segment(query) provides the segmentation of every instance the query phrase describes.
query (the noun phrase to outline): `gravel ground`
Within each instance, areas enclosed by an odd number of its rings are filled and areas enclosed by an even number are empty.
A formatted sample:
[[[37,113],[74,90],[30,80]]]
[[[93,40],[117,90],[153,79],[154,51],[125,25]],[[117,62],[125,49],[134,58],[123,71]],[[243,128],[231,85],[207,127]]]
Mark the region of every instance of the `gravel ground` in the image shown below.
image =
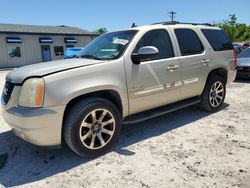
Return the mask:
[[[228,86],[226,101],[222,110],[214,114],[203,112],[194,107],[190,107],[167,115],[144,122],[123,127],[119,141],[111,152],[99,158],[88,160],[80,158],[67,148],[51,150],[39,148],[23,141],[15,136],[0,116],[0,154],[7,153],[8,157],[7,163],[0,171],[0,186],[7,187],[17,186],[24,187],[118,187],[238,187],[250,187],[250,81],[237,81]],[[6,72],[0,72],[0,89],[2,90],[4,79]]]

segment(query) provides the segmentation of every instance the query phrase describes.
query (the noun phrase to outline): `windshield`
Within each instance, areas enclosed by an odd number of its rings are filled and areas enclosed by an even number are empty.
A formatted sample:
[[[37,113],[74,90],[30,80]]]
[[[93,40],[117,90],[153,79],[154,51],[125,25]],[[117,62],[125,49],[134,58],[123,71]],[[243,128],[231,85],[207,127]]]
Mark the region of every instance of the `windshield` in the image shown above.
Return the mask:
[[[115,32],[104,34],[98,37],[86,46],[83,50],[80,55],[83,58],[101,59],[103,60],[116,59],[120,57],[128,45],[129,43],[137,32],[136,30],[126,30],[128,31],[123,31]]]
[[[250,58],[250,48],[247,48],[241,52],[238,56],[238,58]]]

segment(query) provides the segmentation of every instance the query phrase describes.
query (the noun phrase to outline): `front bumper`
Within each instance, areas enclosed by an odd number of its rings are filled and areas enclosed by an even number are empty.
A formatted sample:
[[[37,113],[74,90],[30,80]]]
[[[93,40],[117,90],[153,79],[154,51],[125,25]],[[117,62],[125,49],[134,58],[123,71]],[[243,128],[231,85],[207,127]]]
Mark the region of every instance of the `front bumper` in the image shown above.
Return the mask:
[[[59,106],[43,108],[34,108],[36,109],[30,108],[18,107],[14,106],[7,109],[3,107],[3,117],[8,124],[13,130],[16,135],[29,142],[35,145],[48,147],[52,147],[60,145],[61,143],[62,122],[65,106]]]

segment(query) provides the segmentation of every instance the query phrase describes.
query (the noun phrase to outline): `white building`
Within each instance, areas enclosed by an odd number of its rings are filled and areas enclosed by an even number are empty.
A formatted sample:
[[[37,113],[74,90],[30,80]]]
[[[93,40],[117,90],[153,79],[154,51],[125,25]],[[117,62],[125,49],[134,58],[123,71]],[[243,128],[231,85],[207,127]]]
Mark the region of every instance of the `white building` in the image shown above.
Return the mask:
[[[89,31],[74,27],[62,26],[37,26],[29,25],[7,24],[0,24],[0,68],[5,68],[18,67],[26,65],[31,64],[53,60],[64,59],[64,52],[67,47],[82,47],[84,46],[97,36],[97,34]]]

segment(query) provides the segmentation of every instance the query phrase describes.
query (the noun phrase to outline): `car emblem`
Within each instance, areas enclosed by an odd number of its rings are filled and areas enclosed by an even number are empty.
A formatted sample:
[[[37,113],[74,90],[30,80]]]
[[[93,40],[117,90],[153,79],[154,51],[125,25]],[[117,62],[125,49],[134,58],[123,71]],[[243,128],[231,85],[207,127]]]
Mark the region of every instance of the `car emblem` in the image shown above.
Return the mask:
[[[7,95],[8,89],[6,88],[4,88],[3,92],[6,96]]]

